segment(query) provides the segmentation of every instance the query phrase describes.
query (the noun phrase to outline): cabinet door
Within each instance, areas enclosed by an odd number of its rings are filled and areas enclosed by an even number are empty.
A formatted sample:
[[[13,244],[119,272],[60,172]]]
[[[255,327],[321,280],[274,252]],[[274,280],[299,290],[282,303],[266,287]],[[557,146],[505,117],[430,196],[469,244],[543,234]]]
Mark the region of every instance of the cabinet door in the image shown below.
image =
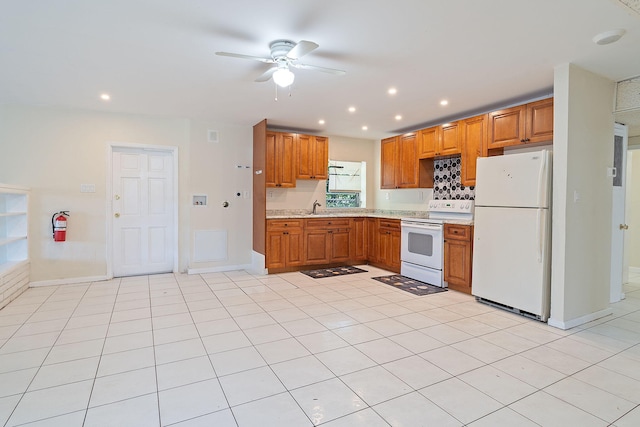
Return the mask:
[[[392,189],[396,188],[395,177],[395,166],[397,163],[397,137],[391,137],[381,141],[381,169],[380,176],[381,182],[380,184],[382,189]]]
[[[297,179],[315,179],[320,180],[327,179],[328,175],[327,171],[328,165],[328,137],[305,135],[300,134],[297,138]]]
[[[266,148],[265,159],[266,161],[264,173],[265,175],[265,183],[266,187],[276,187],[276,158],[277,134],[273,132],[266,132]]]
[[[395,168],[396,182],[396,188],[418,188],[418,170],[417,147],[417,139],[415,133],[411,133],[400,136],[397,141],[397,150],[398,156]]]
[[[488,149],[499,148],[509,146],[518,145],[524,142],[525,136],[525,121],[526,105],[514,107],[489,113],[488,143],[487,145]]]
[[[544,142],[553,140],[553,98],[550,98],[527,104],[526,117],[526,134],[525,143],[531,143]]]
[[[461,140],[462,144],[461,151],[461,183],[465,186],[474,186],[476,183],[476,161],[478,157],[485,157],[487,153],[483,153],[483,147],[486,147],[487,121],[488,116],[486,114],[467,119],[460,122],[461,130]]]
[[[418,131],[418,157],[421,159],[426,158],[430,158],[435,157],[438,145],[439,139],[439,129],[436,125],[436,127],[429,128]]]
[[[384,266],[389,266],[391,263],[391,231],[383,228],[380,228],[378,232],[378,246],[377,261]]]
[[[328,231],[330,242],[330,262],[342,262],[350,260],[350,233],[349,229],[335,229]]]
[[[367,218],[366,222],[367,244],[367,259],[371,262],[378,262],[378,232],[379,234],[378,226],[378,222],[376,218]]]
[[[457,122],[440,126],[439,136],[439,147],[436,154],[441,156],[459,154],[460,152],[460,142],[459,127]]]
[[[304,261],[304,242],[302,229],[298,228],[287,231],[285,235],[285,245],[286,257],[285,261],[287,266],[294,266],[303,265]]]
[[[297,146],[297,177],[300,179],[312,179],[314,171],[314,150],[313,137],[309,135],[304,135],[298,135]]]
[[[274,231],[270,232],[267,232],[266,253],[266,268],[281,268],[286,266],[286,259],[285,236],[283,231]]]
[[[401,232],[396,230],[390,232],[390,236],[389,259],[390,260],[389,265],[391,270],[398,273],[400,272],[401,264]]]
[[[295,166],[296,140],[297,134],[280,134],[281,138],[277,145],[276,156],[277,173],[276,178],[276,185],[280,187],[291,188],[296,187],[296,171]]]
[[[328,153],[329,139],[326,137],[318,136],[313,137],[314,143],[314,152],[312,169],[313,175],[313,179],[322,180],[328,179]]]
[[[459,240],[447,239],[444,245],[444,280],[450,284],[463,286],[471,288],[471,257],[470,242]]]
[[[366,259],[368,254],[367,249],[367,245],[366,222],[365,218],[353,218],[351,221],[351,236],[350,240],[351,246],[351,259],[361,261]]]
[[[330,246],[329,235],[327,231],[323,229],[317,230],[311,230],[305,229],[304,234],[304,251],[305,255],[304,260],[304,264],[324,264],[329,263],[330,257]]]

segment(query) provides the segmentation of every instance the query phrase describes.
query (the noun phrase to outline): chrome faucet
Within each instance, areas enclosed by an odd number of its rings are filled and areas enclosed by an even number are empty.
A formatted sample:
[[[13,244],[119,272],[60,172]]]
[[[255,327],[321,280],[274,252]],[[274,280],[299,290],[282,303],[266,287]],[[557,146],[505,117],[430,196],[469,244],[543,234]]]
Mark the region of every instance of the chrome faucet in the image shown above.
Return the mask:
[[[316,214],[316,208],[321,205],[316,199],[313,204],[312,214]]]

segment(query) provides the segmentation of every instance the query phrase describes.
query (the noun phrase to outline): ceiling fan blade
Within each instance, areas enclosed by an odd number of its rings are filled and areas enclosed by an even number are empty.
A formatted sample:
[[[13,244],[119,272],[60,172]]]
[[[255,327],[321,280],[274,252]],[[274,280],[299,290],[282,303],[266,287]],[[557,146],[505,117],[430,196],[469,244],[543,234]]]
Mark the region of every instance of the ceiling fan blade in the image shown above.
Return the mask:
[[[274,63],[274,60],[271,58],[266,58],[247,55],[233,53],[225,52],[215,52],[216,55],[220,56],[235,57],[233,58],[247,59],[259,61],[265,63]]]
[[[255,80],[257,82],[263,82],[267,81],[272,78],[273,74],[278,68],[277,66],[271,68],[266,71]]]
[[[319,45],[315,43],[310,41],[303,40],[298,43],[288,52],[286,56],[290,59],[298,59],[309,53],[319,47]]]
[[[338,75],[342,75],[346,74],[346,71],[342,70],[323,67],[322,67],[311,65],[296,63],[291,63],[290,65],[296,68],[301,69],[305,69],[319,71],[332,74]]]

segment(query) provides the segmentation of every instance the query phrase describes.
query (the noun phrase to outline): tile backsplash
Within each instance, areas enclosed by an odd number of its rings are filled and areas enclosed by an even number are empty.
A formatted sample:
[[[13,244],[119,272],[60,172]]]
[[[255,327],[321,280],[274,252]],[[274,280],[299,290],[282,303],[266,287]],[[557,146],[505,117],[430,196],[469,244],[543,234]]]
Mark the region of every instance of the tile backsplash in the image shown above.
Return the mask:
[[[461,159],[458,155],[457,157],[438,159],[434,159],[434,183],[433,198],[437,200],[456,199],[468,199],[473,200],[475,197],[475,186],[470,186],[466,187],[461,184]]]

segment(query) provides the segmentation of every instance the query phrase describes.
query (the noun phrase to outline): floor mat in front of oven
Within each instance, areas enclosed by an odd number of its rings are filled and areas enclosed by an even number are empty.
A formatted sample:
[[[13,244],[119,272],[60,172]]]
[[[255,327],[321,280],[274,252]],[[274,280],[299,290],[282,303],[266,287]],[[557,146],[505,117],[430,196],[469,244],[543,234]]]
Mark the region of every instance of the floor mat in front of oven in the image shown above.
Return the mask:
[[[400,275],[390,275],[388,276],[373,277],[372,279],[379,281],[385,284],[387,284],[419,296],[432,294],[447,291],[447,289],[429,284],[416,280]]]

